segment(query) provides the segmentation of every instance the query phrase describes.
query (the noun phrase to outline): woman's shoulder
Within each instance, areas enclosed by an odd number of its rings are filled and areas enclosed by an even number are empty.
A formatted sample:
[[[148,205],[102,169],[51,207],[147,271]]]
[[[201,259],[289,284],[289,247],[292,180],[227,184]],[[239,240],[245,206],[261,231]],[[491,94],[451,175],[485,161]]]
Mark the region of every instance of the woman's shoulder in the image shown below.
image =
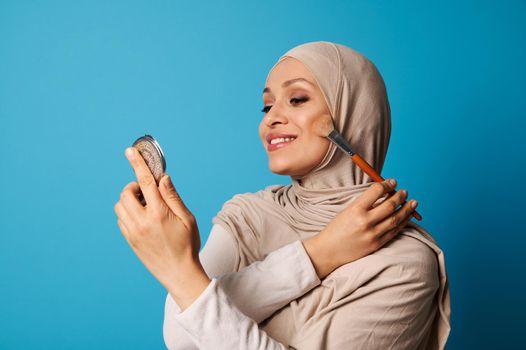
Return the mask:
[[[240,192],[242,193],[238,193],[234,194],[223,203],[222,208],[223,210],[227,208],[231,209],[240,208],[241,208],[252,202],[259,197],[257,193],[259,192]]]
[[[406,227],[394,238],[376,251],[366,256],[352,262],[344,265],[333,271],[334,277],[339,278],[348,278],[353,279],[357,276],[365,281],[379,278],[383,280],[391,280],[395,283],[424,283],[435,289],[439,275],[438,261],[436,251],[432,248],[432,244],[413,227]]]
[[[221,224],[225,227],[229,227],[231,231],[243,231],[240,226],[261,227],[261,213],[270,205],[275,202],[273,192],[286,185],[271,185],[254,192],[248,191],[234,194],[222,204],[221,208],[213,218],[212,223],[217,224]]]
[[[291,186],[290,185],[276,184],[272,184],[274,185],[269,185],[259,190],[253,191],[249,191],[237,193],[233,195],[228,199],[224,202],[223,207],[237,207],[259,201],[260,200],[269,200],[273,198],[277,193],[277,192],[282,191]]]
[[[432,247],[434,243],[425,236],[423,236],[416,228],[409,226],[407,226],[399,232],[397,236],[377,251],[376,254],[381,257],[389,256],[396,262],[400,264],[409,264],[413,266],[427,265],[426,266],[436,267],[437,258],[436,253]]]

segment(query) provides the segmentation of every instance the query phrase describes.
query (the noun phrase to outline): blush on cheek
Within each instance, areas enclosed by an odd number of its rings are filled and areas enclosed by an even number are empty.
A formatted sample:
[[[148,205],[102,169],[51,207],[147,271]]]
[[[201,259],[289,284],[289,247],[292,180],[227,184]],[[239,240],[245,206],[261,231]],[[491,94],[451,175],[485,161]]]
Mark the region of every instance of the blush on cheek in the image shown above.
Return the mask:
[[[323,137],[327,137],[334,128],[334,126],[332,118],[328,115],[325,114],[315,118],[312,125],[312,131],[315,135]]]

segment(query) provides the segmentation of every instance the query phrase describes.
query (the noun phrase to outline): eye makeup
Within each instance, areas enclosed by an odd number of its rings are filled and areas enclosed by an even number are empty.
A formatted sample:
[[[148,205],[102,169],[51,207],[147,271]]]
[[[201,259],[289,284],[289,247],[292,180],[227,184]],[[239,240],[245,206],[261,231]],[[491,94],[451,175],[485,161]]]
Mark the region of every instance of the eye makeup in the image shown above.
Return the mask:
[[[289,99],[289,102],[293,104],[294,106],[309,101],[309,97],[307,96],[300,96],[298,97],[293,97]],[[273,106],[271,105],[265,105],[261,111],[262,112],[266,114],[270,109]],[[294,101],[296,102],[293,102]]]

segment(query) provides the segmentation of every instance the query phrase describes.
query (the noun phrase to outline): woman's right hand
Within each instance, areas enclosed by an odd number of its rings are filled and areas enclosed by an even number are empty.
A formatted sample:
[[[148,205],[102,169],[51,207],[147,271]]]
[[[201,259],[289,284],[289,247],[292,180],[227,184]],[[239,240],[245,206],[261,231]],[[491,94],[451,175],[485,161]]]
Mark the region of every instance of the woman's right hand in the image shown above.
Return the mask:
[[[390,192],[396,187],[396,181],[390,179],[395,183],[391,184],[388,180],[381,182],[375,182],[346,208],[336,215],[326,227],[318,234],[302,242],[321,280],[326,276],[340,266],[370,254],[377,250],[396,236],[411,218],[416,207],[410,207],[413,202],[417,204],[413,199],[397,209],[407,198],[407,191],[400,190],[377,205],[375,203]]]

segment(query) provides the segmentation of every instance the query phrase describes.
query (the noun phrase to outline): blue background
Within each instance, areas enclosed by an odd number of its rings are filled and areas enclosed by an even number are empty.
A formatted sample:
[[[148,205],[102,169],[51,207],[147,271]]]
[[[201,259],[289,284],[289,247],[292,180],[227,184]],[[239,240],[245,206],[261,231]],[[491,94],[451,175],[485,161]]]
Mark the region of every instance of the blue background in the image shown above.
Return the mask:
[[[420,204],[422,223],[434,236],[445,253],[451,289],[452,331],[448,344],[451,349],[505,348],[522,343],[525,324],[524,221],[524,150],[525,14],[525,4],[520,1],[272,1],[261,2],[85,1],[0,1],[0,185],[0,349],[163,349],[162,326],[165,291],[138,260],[119,231],[113,207],[123,186],[135,178],[123,151],[137,137],[149,132],[158,139],[167,156],[167,169],[185,202],[198,219],[203,244],[211,227],[211,220],[225,201],[237,193],[255,191],[274,183],[288,183],[290,178],[271,174],[257,131],[262,109],[261,91],[268,71],[283,52],[303,42],[325,40],[348,45],[373,60],[386,81],[392,112],[393,130],[383,177],[395,177]]]

